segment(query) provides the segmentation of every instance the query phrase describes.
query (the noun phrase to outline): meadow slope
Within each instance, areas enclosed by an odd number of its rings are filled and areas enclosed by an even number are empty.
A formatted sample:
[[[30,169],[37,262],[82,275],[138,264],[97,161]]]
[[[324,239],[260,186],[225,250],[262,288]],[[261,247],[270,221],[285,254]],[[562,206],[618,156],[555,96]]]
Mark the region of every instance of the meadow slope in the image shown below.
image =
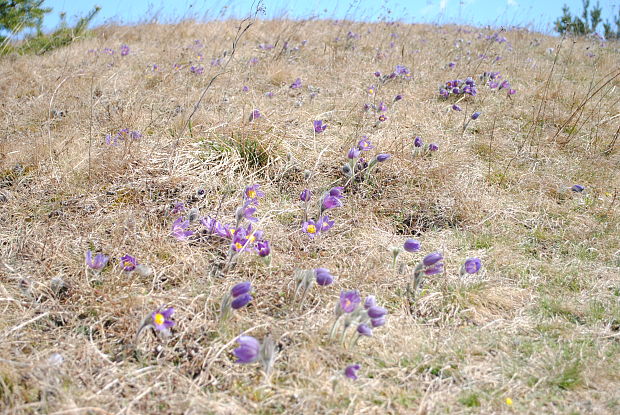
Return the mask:
[[[0,58],[0,307],[0,412],[10,414],[212,414],[616,413],[620,412],[620,93],[620,45],[594,38],[558,39],[520,29],[497,31],[468,27],[349,22],[276,20],[101,27],[67,47],[38,56],[7,56]],[[258,183],[262,192],[254,225],[272,245],[270,266],[249,248],[228,262],[230,240],[209,234],[200,217],[232,225],[245,188]],[[385,324],[353,346],[329,337],[340,292],[350,290],[373,296],[388,311]],[[313,238],[302,231],[302,189],[313,191],[311,217],[322,194],[333,187],[344,186],[343,206],[328,211],[335,226]],[[270,334],[279,351],[270,377],[256,364],[235,364],[236,339],[243,333],[261,340]],[[341,172],[348,153],[366,135],[375,148],[361,154],[368,161],[381,152],[392,156],[352,181]],[[426,254],[437,251],[446,258],[443,272],[428,276],[414,301],[405,292],[414,268]],[[336,277],[333,285],[312,287],[301,305],[295,294],[295,270],[325,267]],[[253,301],[218,323],[222,298],[234,284],[251,281]],[[147,328],[135,336],[140,323],[161,307],[174,307],[170,336]],[[471,77],[478,93],[439,96],[444,82]],[[402,252],[394,268],[391,250],[410,237],[421,241],[420,252]],[[86,267],[85,251],[109,255],[109,264],[99,272]],[[191,236],[180,239],[171,234],[175,220],[192,215]],[[140,272],[124,272],[119,260],[128,253],[144,266]],[[479,273],[460,275],[461,264],[470,257],[482,259]],[[357,381],[343,376],[346,365],[360,364]],[[436,152],[414,145],[415,137],[438,146]],[[313,129],[315,119],[328,125],[321,133]]]

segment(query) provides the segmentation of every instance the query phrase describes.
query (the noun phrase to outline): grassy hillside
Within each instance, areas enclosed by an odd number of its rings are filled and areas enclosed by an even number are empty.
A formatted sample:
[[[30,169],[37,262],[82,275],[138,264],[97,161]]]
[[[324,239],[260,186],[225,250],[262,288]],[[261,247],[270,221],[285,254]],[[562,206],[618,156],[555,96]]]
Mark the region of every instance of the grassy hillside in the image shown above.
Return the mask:
[[[0,223],[0,412],[12,414],[204,414],[618,413],[620,409],[620,104],[619,44],[593,38],[559,39],[517,29],[497,32],[469,27],[281,20],[165,25],[102,27],[81,41],[40,56],[7,56],[0,59]],[[355,323],[341,342],[341,327],[330,337],[341,290],[376,296],[377,304],[387,309],[386,323],[355,343]],[[269,375],[256,363],[235,363],[236,339],[244,333],[261,341],[271,335],[278,353]],[[311,189],[309,218],[316,220],[319,200],[326,190],[343,186],[342,206],[327,210],[334,227],[311,238],[299,193]],[[368,162],[381,153],[391,157],[349,178],[341,169],[363,135],[376,147],[360,154]],[[234,228],[238,206],[249,203],[238,217],[245,230],[257,198],[256,223],[243,240],[212,234],[207,217]],[[445,267],[426,277],[414,296],[406,291],[418,262],[432,252],[443,253]],[[221,300],[237,282],[251,281],[253,300],[221,319]],[[327,268],[335,278],[333,285],[313,285],[304,297],[296,291],[295,271]],[[446,99],[438,93],[447,81],[473,79],[478,93],[450,93]],[[154,312],[174,307],[170,331],[154,329]],[[87,250],[111,257],[103,270],[93,270],[84,262]],[[411,237],[422,243],[419,252],[401,252],[394,265],[392,251]],[[476,274],[458,272],[467,258],[480,258],[483,267]],[[251,249],[260,238],[271,243],[270,263]],[[142,267],[124,272],[120,257],[131,254]],[[346,366],[360,364],[357,381],[344,376]],[[319,120],[328,126],[317,133],[312,123]],[[192,217],[188,227],[172,226]],[[415,136],[425,144],[415,148]]]

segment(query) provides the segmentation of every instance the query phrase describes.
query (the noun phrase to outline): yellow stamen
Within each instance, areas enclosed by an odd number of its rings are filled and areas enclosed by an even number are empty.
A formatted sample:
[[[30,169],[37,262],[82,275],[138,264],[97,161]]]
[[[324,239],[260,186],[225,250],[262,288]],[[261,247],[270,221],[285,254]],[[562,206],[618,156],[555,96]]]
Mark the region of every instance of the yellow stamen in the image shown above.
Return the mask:
[[[254,237],[256,236],[252,235],[248,237],[248,239],[250,243],[254,242],[256,238]]]
[[[133,266],[133,263],[129,262],[130,261],[126,261],[123,263],[124,267],[129,267]]]
[[[316,233],[316,227],[313,225],[308,225],[307,228],[307,232],[312,234]]]
[[[514,403],[513,402],[511,398],[506,398],[506,400],[505,401],[508,406],[510,406]]]
[[[252,199],[256,198],[256,192],[253,190],[249,190],[247,194],[248,198]]]
[[[165,320],[165,318],[161,313],[157,313],[156,315],[155,313],[154,322],[158,325],[163,325]]]
[[[238,242],[234,244],[236,245],[234,246],[238,249],[236,250],[240,250],[244,247],[243,246],[241,243]]]

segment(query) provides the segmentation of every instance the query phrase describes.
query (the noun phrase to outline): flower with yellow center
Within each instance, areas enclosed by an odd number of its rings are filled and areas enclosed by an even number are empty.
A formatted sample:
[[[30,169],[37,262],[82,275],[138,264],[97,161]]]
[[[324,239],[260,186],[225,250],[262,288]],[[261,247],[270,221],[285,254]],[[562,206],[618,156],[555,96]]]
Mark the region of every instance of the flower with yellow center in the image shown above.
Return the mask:
[[[308,225],[307,230],[308,233],[315,234],[316,232],[316,227],[313,225]]]
[[[165,317],[160,313],[156,313],[153,319],[156,325],[163,325],[165,320]]]

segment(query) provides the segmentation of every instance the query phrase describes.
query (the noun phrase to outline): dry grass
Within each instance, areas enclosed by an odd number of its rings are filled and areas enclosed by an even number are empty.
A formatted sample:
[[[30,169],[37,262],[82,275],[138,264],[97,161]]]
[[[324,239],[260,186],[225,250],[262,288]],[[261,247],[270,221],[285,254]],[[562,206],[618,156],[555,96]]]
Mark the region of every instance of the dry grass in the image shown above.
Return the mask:
[[[0,63],[1,127],[0,228],[0,412],[13,414],[312,413],[617,413],[620,409],[620,288],[619,78],[596,90],[619,71],[619,44],[601,45],[593,39],[563,40],[520,30],[504,32],[511,45],[485,40],[486,31],[447,26],[275,21],[257,22],[243,37],[229,66],[208,91],[188,130],[182,128],[208,81],[222,68],[209,66],[210,59],[229,55],[238,22],[97,28],[93,36],[43,56],[6,57]],[[185,244],[169,236],[173,203],[182,202],[230,222],[243,187],[258,182],[267,195],[259,209],[260,224],[274,248],[270,269],[248,254],[223,279],[211,272],[227,249],[214,240]],[[334,212],[336,226],[321,238],[311,242],[298,230],[305,169],[314,172],[309,186],[317,192],[345,182],[339,170],[347,151],[363,133],[393,158],[379,167],[374,181],[349,187],[344,207]],[[333,307],[341,288],[375,295],[389,310],[388,324],[352,351],[328,339]],[[401,244],[409,234],[422,240],[424,253],[441,249],[447,258],[446,273],[428,279],[423,297],[411,311],[403,295],[407,277],[393,273],[388,247]],[[479,94],[456,112],[436,95],[441,82],[499,70],[519,92],[510,98],[479,84]],[[269,382],[255,365],[236,365],[231,353],[239,333],[274,337],[282,349]],[[388,102],[388,121],[375,128],[375,117],[362,111],[376,69],[388,74],[399,63],[412,68],[413,80],[386,83],[375,99]],[[293,270],[325,266],[337,276],[335,285],[314,290],[301,311],[293,305]],[[220,299],[233,284],[247,279],[253,282],[256,299],[222,328],[216,321]],[[167,340],[145,332],[134,347],[135,330],[144,316],[165,304],[175,307],[175,329]],[[89,248],[111,255],[111,264],[97,279],[85,271],[83,254]],[[156,271],[149,278],[121,272],[117,259],[128,252]],[[141,131],[144,137],[113,148],[105,144],[105,135],[123,128]],[[473,255],[483,259],[483,273],[462,279],[457,275],[462,260]],[[431,158],[414,157],[411,151],[416,134],[441,147]],[[341,375],[345,365],[360,362],[360,379],[352,382]],[[206,74],[194,75],[187,69],[199,51]],[[480,110],[484,114],[462,134],[463,117]],[[313,119],[324,119],[330,127],[318,136],[311,128]],[[52,278],[60,278],[69,286],[65,293],[54,292]],[[309,40],[298,52],[281,51],[284,40],[292,47]],[[259,108],[265,117],[249,124],[251,109]],[[568,190],[577,182],[588,189],[581,195]],[[292,91],[288,85],[299,76],[304,88]],[[132,47],[126,58],[117,54],[121,43]],[[278,42],[274,50],[262,51],[257,44]],[[114,56],[89,51],[116,48]],[[362,39],[346,40],[349,30],[360,34]],[[191,47],[195,38],[204,42],[200,50]],[[62,364],[49,358],[60,352]],[[396,93],[405,98],[392,106]],[[321,89],[312,97],[309,86]]]

